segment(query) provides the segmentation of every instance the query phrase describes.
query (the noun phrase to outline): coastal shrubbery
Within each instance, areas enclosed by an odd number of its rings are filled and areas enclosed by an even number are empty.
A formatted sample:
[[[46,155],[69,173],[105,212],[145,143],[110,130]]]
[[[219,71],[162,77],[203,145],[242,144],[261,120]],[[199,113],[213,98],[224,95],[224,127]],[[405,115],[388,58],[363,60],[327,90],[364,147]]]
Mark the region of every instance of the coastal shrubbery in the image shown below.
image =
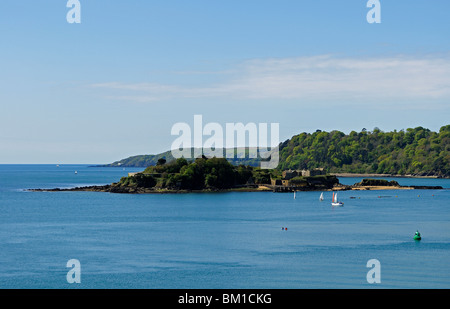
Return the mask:
[[[363,180],[355,185],[360,186],[396,186],[396,187],[400,186],[398,182],[393,180],[391,181],[386,180],[382,179],[363,179]]]
[[[293,178],[288,181],[293,185],[299,187],[306,186],[308,185],[308,181],[303,177],[302,176],[298,176]]]
[[[140,187],[151,188],[155,186],[157,182],[155,178],[151,175],[148,175],[138,174],[133,176],[127,177],[122,177],[119,183],[121,186],[130,187]]]
[[[117,186],[178,190],[213,190],[228,189],[251,184],[270,184],[271,171],[261,169],[249,166],[234,166],[224,158],[209,158],[204,157],[196,159],[194,162],[189,163],[186,159],[182,158],[167,163],[161,160],[157,165],[146,168],[144,172],[131,176],[122,178]]]
[[[289,180],[289,184],[292,186],[301,187],[318,187],[331,188],[335,185],[339,184],[339,181],[337,177],[332,175],[318,175],[316,176],[308,176],[306,177],[302,176],[298,176],[293,178]]]

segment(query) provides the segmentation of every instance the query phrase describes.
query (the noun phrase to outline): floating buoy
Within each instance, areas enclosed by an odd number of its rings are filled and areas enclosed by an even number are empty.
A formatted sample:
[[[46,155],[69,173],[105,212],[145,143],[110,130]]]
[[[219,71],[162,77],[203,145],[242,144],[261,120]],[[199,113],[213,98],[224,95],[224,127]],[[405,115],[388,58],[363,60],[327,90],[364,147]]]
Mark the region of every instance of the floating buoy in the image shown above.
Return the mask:
[[[421,240],[421,236],[419,232],[420,231],[416,231],[414,237],[413,236],[414,240]]]

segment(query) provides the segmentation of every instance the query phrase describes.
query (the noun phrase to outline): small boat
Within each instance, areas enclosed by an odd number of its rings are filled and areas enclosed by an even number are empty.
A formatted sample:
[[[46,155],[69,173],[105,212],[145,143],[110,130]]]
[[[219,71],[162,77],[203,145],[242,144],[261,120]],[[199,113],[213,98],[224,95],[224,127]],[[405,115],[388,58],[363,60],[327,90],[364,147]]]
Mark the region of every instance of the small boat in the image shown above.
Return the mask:
[[[75,175],[76,174],[79,172],[75,171]]]
[[[324,199],[323,192],[322,192],[319,198],[319,201],[323,201]]]
[[[294,199],[296,199],[296,191],[294,191]]]
[[[337,195],[338,194],[333,192],[332,201],[332,206],[342,206],[345,204],[342,202],[338,201]]]
[[[419,231],[416,231],[414,237],[413,236],[414,240],[421,240],[421,236]]]

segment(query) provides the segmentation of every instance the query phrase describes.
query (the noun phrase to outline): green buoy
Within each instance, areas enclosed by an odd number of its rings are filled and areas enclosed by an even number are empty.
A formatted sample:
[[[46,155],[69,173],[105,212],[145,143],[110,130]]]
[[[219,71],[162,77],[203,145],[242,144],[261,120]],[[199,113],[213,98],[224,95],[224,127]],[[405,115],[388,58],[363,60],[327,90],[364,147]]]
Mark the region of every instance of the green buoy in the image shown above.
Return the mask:
[[[421,240],[421,236],[419,232],[420,231],[416,231],[414,236],[414,240]]]

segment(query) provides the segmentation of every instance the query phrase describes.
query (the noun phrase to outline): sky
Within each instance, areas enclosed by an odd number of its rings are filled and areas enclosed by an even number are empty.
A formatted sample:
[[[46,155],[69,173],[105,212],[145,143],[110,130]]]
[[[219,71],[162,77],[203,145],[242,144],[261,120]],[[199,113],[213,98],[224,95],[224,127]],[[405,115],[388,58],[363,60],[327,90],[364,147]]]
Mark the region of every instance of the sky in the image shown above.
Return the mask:
[[[183,122],[193,125],[194,115],[202,115],[204,124],[209,123],[279,123],[280,142],[302,132],[339,130],[346,133],[379,127],[383,132],[421,126],[434,131],[450,123],[450,2],[446,0],[381,0],[381,23],[368,23],[366,16],[369,11],[366,0],[277,0],[191,0],[154,1],[148,0],[80,0],[81,23],[67,23],[67,0],[1,0],[0,8],[0,164],[93,164],[110,163],[133,155],[154,154],[169,150],[176,136],[171,135],[171,129],[176,123]]]

